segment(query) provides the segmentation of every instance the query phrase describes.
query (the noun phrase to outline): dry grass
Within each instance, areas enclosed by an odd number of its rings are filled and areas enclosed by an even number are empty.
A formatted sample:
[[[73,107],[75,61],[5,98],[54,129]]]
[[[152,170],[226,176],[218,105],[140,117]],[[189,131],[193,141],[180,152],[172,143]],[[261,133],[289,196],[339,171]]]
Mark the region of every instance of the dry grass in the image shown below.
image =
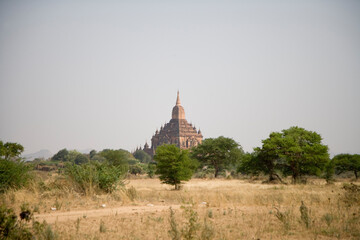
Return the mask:
[[[68,212],[79,211],[80,215],[69,220],[59,218],[51,224],[53,228],[59,235],[61,239],[170,239],[169,231],[175,227],[179,234],[183,236],[192,236],[196,239],[360,239],[360,203],[357,198],[345,192],[341,183],[327,185],[321,180],[315,181],[307,185],[270,185],[258,183],[251,183],[241,180],[206,180],[194,179],[185,184],[181,191],[173,191],[171,186],[161,184],[158,179],[137,179],[129,180],[126,191],[118,191],[112,194],[105,195],[81,196],[64,183],[60,186],[54,186],[54,176],[43,178],[44,185],[41,191],[37,185],[29,189],[15,192],[10,192],[0,197],[3,203],[18,210],[25,201],[35,208],[42,214],[50,212],[50,208],[56,205],[61,207],[55,212]],[[85,210],[101,209],[101,204],[106,204],[106,208],[98,214],[87,215]],[[170,226],[170,207],[174,208],[174,215]],[[128,209],[129,211],[105,211],[105,209]],[[301,215],[300,208],[302,200],[305,206]],[[179,209],[180,204],[185,207]],[[194,229],[191,234],[189,229]]]

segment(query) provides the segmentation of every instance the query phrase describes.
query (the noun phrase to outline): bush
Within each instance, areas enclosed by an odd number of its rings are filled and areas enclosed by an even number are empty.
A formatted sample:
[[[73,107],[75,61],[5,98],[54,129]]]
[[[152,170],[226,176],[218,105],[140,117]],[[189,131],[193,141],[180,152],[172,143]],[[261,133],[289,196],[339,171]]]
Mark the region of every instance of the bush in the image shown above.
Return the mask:
[[[8,208],[2,205],[0,207],[0,239],[19,239],[23,240],[42,239],[57,239],[58,237],[57,233],[53,231],[50,226],[46,222],[40,223],[37,221],[33,221],[32,214],[27,206],[22,207],[22,211],[20,214],[21,219],[18,219],[16,214],[14,213],[13,209]],[[28,226],[31,219],[32,221],[32,227]]]
[[[18,160],[14,161],[12,160],[8,160],[0,159],[0,192],[4,192],[10,188],[18,189],[23,187],[27,185],[32,176],[30,172],[30,166],[25,163],[24,161]]]
[[[91,194],[95,191],[101,190],[109,193],[115,190],[118,187],[116,186],[124,184],[121,181],[126,173],[126,169],[121,166],[116,166],[112,165],[107,162],[99,163],[101,162],[90,162],[82,165],[68,164],[65,169],[65,175],[69,177],[76,185],[79,191],[85,194]]]

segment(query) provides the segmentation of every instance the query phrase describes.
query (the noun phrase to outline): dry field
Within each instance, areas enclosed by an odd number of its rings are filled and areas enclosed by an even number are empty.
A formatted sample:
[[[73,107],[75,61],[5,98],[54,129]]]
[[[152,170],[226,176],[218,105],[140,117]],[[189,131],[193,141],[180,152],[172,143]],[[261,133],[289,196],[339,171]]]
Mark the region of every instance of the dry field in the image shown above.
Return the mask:
[[[158,179],[136,179],[128,181],[125,190],[106,195],[82,196],[72,191],[70,186],[62,185],[53,186],[51,181],[45,181],[40,192],[38,186],[25,190],[9,192],[1,197],[1,201],[7,205],[19,211],[21,204],[27,203],[34,212],[34,218],[40,222],[44,220],[51,225],[52,229],[59,239],[360,239],[360,203],[359,192],[346,190],[343,187],[344,183],[338,182],[332,185],[326,185],[322,180],[316,180],[306,185],[276,185],[264,184],[242,180],[211,180],[193,179],[185,184],[181,191],[173,191],[171,186],[161,184]],[[52,211],[50,207],[56,207],[57,211]]]

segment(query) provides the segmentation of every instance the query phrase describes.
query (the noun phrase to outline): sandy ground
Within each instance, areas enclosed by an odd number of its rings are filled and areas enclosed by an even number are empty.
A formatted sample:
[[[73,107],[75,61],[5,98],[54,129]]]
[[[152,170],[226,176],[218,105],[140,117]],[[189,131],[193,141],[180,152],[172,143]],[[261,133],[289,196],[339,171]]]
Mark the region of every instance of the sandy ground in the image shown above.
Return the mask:
[[[34,215],[35,220],[42,222],[44,219],[48,223],[71,221],[75,220],[78,218],[95,218],[105,216],[125,215],[129,214],[140,213],[138,214],[149,212],[158,212],[167,210],[171,207],[173,209],[179,209],[181,205],[154,205],[150,204],[146,206],[127,206],[112,208],[106,208],[90,210],[80,210],[65,212],[57,212],[55,211],[51,213],[43,214],[38,214]]]

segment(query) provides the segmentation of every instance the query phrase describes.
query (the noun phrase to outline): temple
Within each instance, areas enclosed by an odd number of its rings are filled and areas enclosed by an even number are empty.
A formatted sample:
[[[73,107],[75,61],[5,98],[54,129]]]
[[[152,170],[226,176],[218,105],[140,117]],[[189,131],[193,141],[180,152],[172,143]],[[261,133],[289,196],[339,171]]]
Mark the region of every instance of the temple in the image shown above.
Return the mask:
[[[152,136],[151,143],[151,148],[146,142],[143,149],[143,150],[152,156],[154,156],[156,148],[161,145],[166,144],[174,144],[182,149],[188,149],[192,147],[196,146],[202,142],[203,137],[199,128],[198,132],[195,127],[185,119],[185,113],[184,109],[181,105],[179,94],[177,91],[177,95],[176,104],[172,110],[172,117],[170,121],[163,126],[161,126],[160,131],[156,130],[155,134]]]

